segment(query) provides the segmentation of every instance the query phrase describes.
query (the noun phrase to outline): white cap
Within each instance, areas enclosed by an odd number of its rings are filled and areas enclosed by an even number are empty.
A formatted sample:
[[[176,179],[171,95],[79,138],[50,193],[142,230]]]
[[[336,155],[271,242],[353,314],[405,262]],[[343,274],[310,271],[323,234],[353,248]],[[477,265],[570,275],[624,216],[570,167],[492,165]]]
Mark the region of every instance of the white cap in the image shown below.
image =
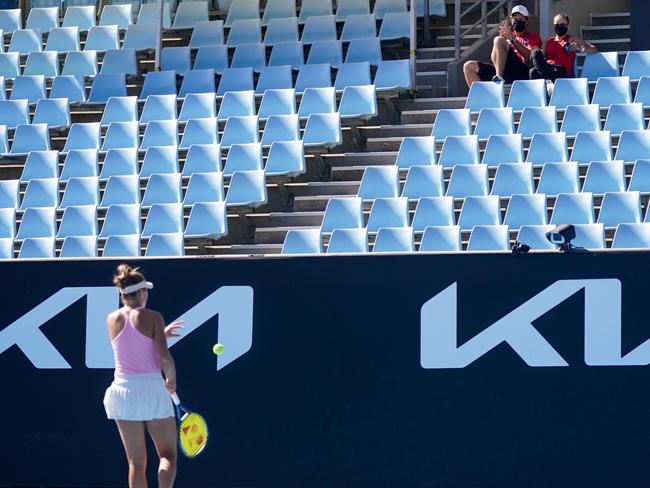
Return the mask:
[[[529,12],[525,6],[521,5],[516,5],[518,6],[514,6],[511,12],[511,16],[515,14],[516,13],[518,13],[528,18],[529,16]]]
[[[141,289],[151,289],[154,287],[153,283],[144,280],[132,285],[131,285],[119,290],[121,295],[127,295],[135,292]]]

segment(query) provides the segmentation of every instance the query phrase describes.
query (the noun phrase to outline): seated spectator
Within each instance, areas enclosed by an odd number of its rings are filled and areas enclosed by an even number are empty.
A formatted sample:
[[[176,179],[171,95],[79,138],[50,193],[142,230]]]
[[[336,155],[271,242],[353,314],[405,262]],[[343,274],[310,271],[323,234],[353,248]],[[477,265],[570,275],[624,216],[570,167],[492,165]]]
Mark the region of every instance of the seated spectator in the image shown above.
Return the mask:
[[[573,69],[576,52],[589,53],[597,52],[597,48],[593,45],[585,41],[578,37],[574,37],[568,34],[569,18],[566,13],[559,13],[554,18],[554,28],[556,35],[546,41],[543,49],[534,49],[531,54],[531,61],[533,66],[530,70],[530,79],[539,79],[543,78],[549,80],[554,81],[559,78],[574,77]]]
[[[539,34],[528,31],[529,13],[525,6],[520,5],[513,7],[510,17],[501,23],[499,34],[494,40],[491,56],[492,64],[474,60],[467,61],[464,65],[463,70],[468,87],[475,81],[491,81],[511,83],[516,80],[523,79],[529,79],[530,65],[530,54],[533,49],[539,49],[542,43]]]

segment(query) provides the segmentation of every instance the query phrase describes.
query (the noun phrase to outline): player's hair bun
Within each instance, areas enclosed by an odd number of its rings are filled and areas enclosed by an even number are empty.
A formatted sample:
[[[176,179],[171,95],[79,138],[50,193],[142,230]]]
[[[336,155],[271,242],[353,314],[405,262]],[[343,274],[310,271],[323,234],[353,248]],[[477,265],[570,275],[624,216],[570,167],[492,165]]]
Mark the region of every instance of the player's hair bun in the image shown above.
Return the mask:
[[[138,267],[133,268],[127,264],[120,264],[117,268],[116,274],[113,277],[113,282],[116,287],[120,288],[124,288],[131,285],[138,283],[145,280],[145,278],[141,272],[140,272]]]

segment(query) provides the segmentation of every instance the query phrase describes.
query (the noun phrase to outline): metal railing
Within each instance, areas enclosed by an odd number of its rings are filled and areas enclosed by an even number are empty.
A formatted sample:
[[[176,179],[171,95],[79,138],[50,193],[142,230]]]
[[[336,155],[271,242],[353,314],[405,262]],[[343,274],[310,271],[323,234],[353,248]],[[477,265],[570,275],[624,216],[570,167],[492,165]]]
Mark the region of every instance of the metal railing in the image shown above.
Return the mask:
[[[460,59],[461,55],[461,48],[462,40],[468,36],[477,26],[481,25],[481,37],[484,38],[487,36],[487,29],[488,19],[496,14],[501,9],[505,6],[508,13],[512,10],[512,0],[502,0],[495,2],[493,1],[489,3],[496,3],[496,5],[488,11],[488,0],[478,0],[461,12],[461,0],[455,0],[454,5],[454,60]],[[477,11],[477,7],[480,7],[480,18],[470,26],[461,32],[461,28],[463,17],[470,13]]]

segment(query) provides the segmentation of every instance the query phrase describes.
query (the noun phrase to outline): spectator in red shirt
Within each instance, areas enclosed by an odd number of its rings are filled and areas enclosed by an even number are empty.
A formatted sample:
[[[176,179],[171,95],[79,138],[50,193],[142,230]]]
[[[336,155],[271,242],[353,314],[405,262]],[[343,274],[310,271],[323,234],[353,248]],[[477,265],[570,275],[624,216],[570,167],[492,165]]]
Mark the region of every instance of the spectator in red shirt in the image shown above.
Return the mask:
[[[559,78],[565,78],[574,76],[573,69],[576,52],[589,53],[597,52],[597,48],[593,45],[585,41],[578,37],[574,37],[568,34],[569,18],[567,14],[563,13],[558,13],[553,20],[554,28],[556,35],[545,42],[543,49],[536,49],[532,51],[531,56],[532,67],[530,70],[530,79],[547,79],[553,81]]]
[[[541,38],[537,33],[528,32],[529,12],[525,6],[519,5],[512,8],[511,17],[501,23],[499,34],[494,40],[491,56],[492,64],[474,60],[468,61],[464,64],[463,69],[466,81],[469,87],[474,81],[490,81],[511,83],[515,80],[522,79],[529,79],[530,65],[530,54],[533,49],[539,49],[542,43]]]

